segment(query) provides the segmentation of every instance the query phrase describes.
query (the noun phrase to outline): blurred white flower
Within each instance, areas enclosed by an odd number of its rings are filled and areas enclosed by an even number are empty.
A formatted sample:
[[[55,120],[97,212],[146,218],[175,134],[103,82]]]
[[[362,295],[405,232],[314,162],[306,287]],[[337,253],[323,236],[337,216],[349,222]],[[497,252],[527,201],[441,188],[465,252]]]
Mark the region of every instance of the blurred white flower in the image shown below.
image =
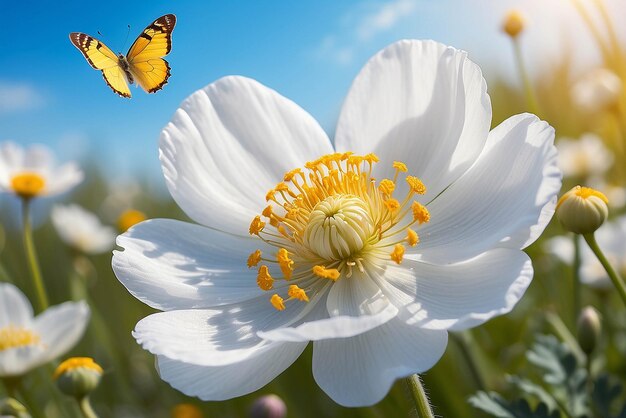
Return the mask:
[[[116,236],[116,232],[112,227],[104,226],[97,217],[96,215],[75,204],[69,205],[57,205],[53,207],[51,215],[52,222],[57,232],[63,241],[69,246],[75,249],[88,254],[96,254],[108,251],[113,248]]]
[[[510,311],[525,292],[533,276],[532,262],[522,250],[537,239],[552,217],[561,183],[552,127],[530,114],[513,116],[491,131],[491,104],[480,69],[462,52],[435,42],[404,40],[391,45],[374,56],[357,76],[341,111],[333,145],[319,124],[299,106],[252,79],[227,76],[188,97],[161,135],[160,157],[168,189],[181,208],[200,225],[158,218],[139,223],[117,239],[122,251],[115,251],[112,264],[117,277],[133,295],[161,312],[140,320],[133,334],[144,348],[156,355],[160,377],[182,392],[208,400],[222,400],[250,393],[267,384],[297,359],[309,342],[313,341],[313,376],[322,389],[339,404],[350,406],[372,405],[382,399],[396,379],[431,368],[446,350],[448,330],[464,330]]]
[[[609,183],[601,177],[593,176],[595,177],[590,177],[586,183],[592,188],[597,190],[601,190],[605,195],[608,199],[608,204],[609,208],[614,210],[622,208],[626,203],[626,189],[625,187]]]
[[[90,313],[88,306],[83,302],[67,302],[49,308],[38,316],[34,318],[31,304],[22,292],[12,284],[0,283],[0,378],[23,375],[32,369],[42,365],[68,352],[81,338],[87,325]]]
[[[611,167],[614,158],[612,153],[604,144],[600,137],[592,133],[583,134],[579,139],[561,138],[556,143],[558,151],[558,164],[563,173],[564,177],[572,177],[585,179],[592,176],[601,176]]]
[[[604,110],[614,105],[622,94],[623,84],[620,78],[615,73],[608,69],[604,68],[596,68],[583,75],[580,79],[576,81],[572,87],[571,94],[573,101],[583,110],[589,112],[595,112]]]
[[[56,164],[54,157],[49,149],[42,145],[32,145],[27,150],[12,142],[5,142],[0,145],[0,192],[7,192],[12,193],[20,197],[29,199],[34,197],[56,195],[66,192],[78,184],[83,180],[83,173],[73,161],[60,166]]]
[[[611,221],[607,222],[594,233],[599,246],[613,267],[620,272],[621,275],[626,275],[626,233],[626,215]],[[579,236],[581,253],[581,268],[579,273],[581,282],[595,288],[606,289],[611,289],[613,286],[604,269],[584,240],[581,235]],[[564,263],[571,265],[574,259],[574,252],[573,237],[558,236],[546,241],[545,246],[545,250],[555,255]]]

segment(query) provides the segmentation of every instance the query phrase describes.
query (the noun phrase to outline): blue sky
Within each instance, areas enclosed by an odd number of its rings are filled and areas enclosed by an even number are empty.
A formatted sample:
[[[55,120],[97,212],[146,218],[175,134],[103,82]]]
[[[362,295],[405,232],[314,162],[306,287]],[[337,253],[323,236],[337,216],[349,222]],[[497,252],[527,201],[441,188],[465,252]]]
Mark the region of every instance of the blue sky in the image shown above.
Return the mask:
[[[35,6],[26,2],[3,2],[0,10],[3,17],[0,37],[0,141],[9,139],[24,145],[38,141],[53,147],[61,160],[91,158],[115,177],[139,173],[152,178],[160,176],[157,145],[159,134],[182,100],[196,90],[225,75],[236,74],[252,77],[293,100],[312,114],[332,137],[339,108],[352,80],[366,60],[385,45],[402,38],[430,38],[468,50],[470,56],[481,64],[488,79],[500,70],[494,63],[509,62],[511,55],[508,40],[499,33],[499,21],[505,9],[523,1],[505,0],[360,0],[273,1],[245,0],[223,1],[135,1],[81,2],[73,1],[42,1]],[[131,100],[118,97],[106,86],[99,71],[93,70],[69,41],[68,33],[78,31],[94,35],[115,51],[126,50],[142,29],[164,13],[175,13],[178,20],[173,36],[173,50],[167,58],[173,70],[170,82],[162,91],[149,95],[133,87]],[[124,46],[129,23],[132,28]]]

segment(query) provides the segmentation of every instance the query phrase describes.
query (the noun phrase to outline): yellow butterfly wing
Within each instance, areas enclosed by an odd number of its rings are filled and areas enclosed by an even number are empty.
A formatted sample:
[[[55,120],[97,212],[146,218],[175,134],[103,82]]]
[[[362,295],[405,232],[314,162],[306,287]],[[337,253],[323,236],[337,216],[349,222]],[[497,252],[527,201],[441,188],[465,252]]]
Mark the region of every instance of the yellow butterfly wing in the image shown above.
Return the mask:
[[[114,52],[101,42],[87,34],[74,32],[69,35],[71,41],[83,55],[91,66],[95,69],[101,70],[105,81],[110,88],[117,94],[128,99],[131,95],[126,79],[124,71],[120,66],[120,62],[118,56]]]
[[[168,62],[162,58],[170,52],[172,41],[171,39],[173,30],[176,23],[176,16],[172,14],[168,14],[158,18],[141,33],[130,48],[126,57],[132,74],[139,85],[148,93],[153,93],[161,89],[167,82],[170,75],[170,68]]]

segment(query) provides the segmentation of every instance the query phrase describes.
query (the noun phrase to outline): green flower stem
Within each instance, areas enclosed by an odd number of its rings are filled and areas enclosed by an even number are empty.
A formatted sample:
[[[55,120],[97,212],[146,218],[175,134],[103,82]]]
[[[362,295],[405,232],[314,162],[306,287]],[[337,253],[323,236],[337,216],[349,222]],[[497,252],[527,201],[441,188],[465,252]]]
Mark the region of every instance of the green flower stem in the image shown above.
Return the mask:
[[[518,68],[519,74],[522,80],[526,97],[528,107],[530,112],[535,114],[539,114],[539,107],[528,73],[526,69],[520,44],[519,39],[518,37],[512,38],[514,52],[516,61]]]
[[[597,244],[594,234],[590,233],[591,234],[584,234],[583,237],[602,265],[607,273],[613,284],[617,290],[624,304],[626,305],[626,288],[623,281],[618,274],[613,268],[608,261]]]
[[[33,281],[35,286],[39,308],[40,312],[48,308],[49,304],[44,284],[38,262],[32,234],[32,227],[30,217],[30,199],[22,199],[23,236],[25,251],[27,258]]]
[[[410,390],[415,405],[418,418],[435,418],[433,413],[428,399],[420,379],[416,373],[406,378],[406,382]]]
[[[573,241],[574,247],[573,274],[573,323],[575,327],[576,325],[581,308],[581,292],[580,271],[581,263],[580,248],[580,244],[578,234],[573,234]]]
[[[91,405],[88,396],[85,396],[81,398],[77,398],[77,401],[81,412],[84,418],[98,418],[97,414],[96,414]]]

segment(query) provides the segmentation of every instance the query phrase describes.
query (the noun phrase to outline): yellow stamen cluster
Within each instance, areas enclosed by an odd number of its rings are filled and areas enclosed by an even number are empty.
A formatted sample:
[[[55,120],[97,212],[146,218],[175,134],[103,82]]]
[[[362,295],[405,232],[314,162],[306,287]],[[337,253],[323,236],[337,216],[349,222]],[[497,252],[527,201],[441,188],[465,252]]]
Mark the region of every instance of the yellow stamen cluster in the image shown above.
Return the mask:
[[[323,287],[341,278],[350,279],[355,270],[365,274],[366,266],[389,262],[389,257],[398,264],[402,261],[405,251],[404,245],[413,246],[419,244],[419,237],[411,227],[429,221],[430,215],[426,207],[412,200],[412,196],[426,194],[426,186],[415,176],[405,176],[409,191],[405,197],[396,200],[393,195],[397,188],[398,175],[409,171],[405,163],[393,161],[394,179],[383,179],[378,184],[372,176],[373,165],[379,161],[375,154],[358,155],[348,152],[325,155],[285,174],[282,181],[265,194],[268,205],[250,224],[249,232],[275,248],[274,258],[261,258],[260,249],[249,255],[247,262],[248,267],[258,266],[257,284],[264,291],[274,289],[275,281],[290,281],[286,295],[273,294],[269,302],[278,310],[284,310],[288,301],[296,300],[306,302]],[[286,289],[283,285],[275,289]]]
[[[86,368],[100,373],[101,374],[103,373],[103,369],[93,359],[89,357],[74,357],[66,360],[61,363],[56,369],[53,375],[53,378],[56,379],[63,374],[69,371],[74,370],[80,368]]]
[[[17,326],[10,325],[6,327],[0,328],[0,352],[9,349],[39,344],[40,342],[40,337],[29,329]]]
[[[11,189],[19,196],[24,199],[29,199],[38,196],[44,191],[46,183],[44,178],[39,174],[31,172],[22,172],[12,177],[11,182]]]

